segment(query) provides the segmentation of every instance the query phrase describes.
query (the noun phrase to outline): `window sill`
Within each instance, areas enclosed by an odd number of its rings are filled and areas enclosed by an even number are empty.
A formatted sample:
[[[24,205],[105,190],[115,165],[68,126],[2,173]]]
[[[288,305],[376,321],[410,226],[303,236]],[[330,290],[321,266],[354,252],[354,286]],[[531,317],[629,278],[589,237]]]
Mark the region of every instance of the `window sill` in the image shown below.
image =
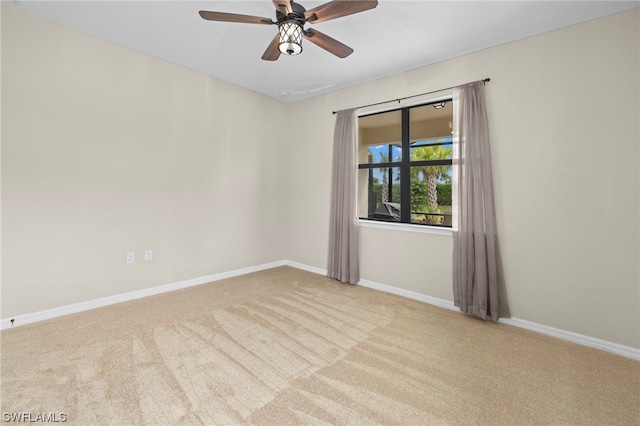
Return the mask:
[[[359,226],[369,228],[382,229],[400,231],[429,234],[438,235],[445,235],[452,236],[453,234],[452,229],[433,226],[399,223],[395,223],[371,220],[365,220],[359,219]]]

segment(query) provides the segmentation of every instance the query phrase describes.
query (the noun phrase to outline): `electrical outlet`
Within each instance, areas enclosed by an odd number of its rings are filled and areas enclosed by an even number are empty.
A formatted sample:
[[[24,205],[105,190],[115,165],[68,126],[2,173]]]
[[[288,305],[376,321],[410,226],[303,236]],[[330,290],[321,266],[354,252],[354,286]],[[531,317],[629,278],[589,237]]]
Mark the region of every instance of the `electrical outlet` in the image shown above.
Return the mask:
[[[151,261],[153,257],[153,254],[151,249],[149,249],[144,251],[144,260],[147,261]]]
[[[133,264],[135,261],[135,252],[127,252],[126,257],[126,264]]]

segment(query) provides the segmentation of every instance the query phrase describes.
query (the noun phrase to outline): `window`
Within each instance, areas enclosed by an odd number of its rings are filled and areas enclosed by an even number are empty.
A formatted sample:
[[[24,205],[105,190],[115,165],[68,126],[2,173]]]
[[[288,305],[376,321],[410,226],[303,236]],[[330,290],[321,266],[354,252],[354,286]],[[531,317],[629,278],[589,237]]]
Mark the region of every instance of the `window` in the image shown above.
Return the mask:
[[[451,227],[452,193],[452,104],[451,99],[428,104],[362,116],[358,118],[359,134],[359,196],[358,203],[360,218],[365,219],[446,227]]]

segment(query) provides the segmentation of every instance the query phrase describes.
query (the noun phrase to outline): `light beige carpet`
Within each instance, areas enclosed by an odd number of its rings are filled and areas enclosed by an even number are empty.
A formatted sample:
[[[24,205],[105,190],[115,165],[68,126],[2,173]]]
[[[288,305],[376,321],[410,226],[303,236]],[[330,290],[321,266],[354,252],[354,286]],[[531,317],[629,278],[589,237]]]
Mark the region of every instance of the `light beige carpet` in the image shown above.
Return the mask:
[[[397,424],[511,425],[546,424],[596,425],[640,424],[640,363],[509,326],[477,320],[461,314],[362,287],[340,284],[321,276],[283,267],[3,331],[1,335],[1,413],[65,413],[69,425],[184,425],[285,424],[356,425]]]

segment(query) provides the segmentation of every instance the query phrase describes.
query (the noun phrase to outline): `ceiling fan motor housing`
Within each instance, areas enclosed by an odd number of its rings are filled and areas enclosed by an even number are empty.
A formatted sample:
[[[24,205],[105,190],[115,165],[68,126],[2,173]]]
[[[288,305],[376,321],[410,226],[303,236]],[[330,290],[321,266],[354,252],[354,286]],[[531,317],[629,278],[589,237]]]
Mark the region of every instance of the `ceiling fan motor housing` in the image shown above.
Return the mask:
[[[285,15],[276,9],[276,21],[279,26],[283,23],[287,21],[293,21],[299,25],[303,27],[306,21],[305,16],[306,9],[301,5],[292,1],[290,2],[292,11],[289,15]]]

